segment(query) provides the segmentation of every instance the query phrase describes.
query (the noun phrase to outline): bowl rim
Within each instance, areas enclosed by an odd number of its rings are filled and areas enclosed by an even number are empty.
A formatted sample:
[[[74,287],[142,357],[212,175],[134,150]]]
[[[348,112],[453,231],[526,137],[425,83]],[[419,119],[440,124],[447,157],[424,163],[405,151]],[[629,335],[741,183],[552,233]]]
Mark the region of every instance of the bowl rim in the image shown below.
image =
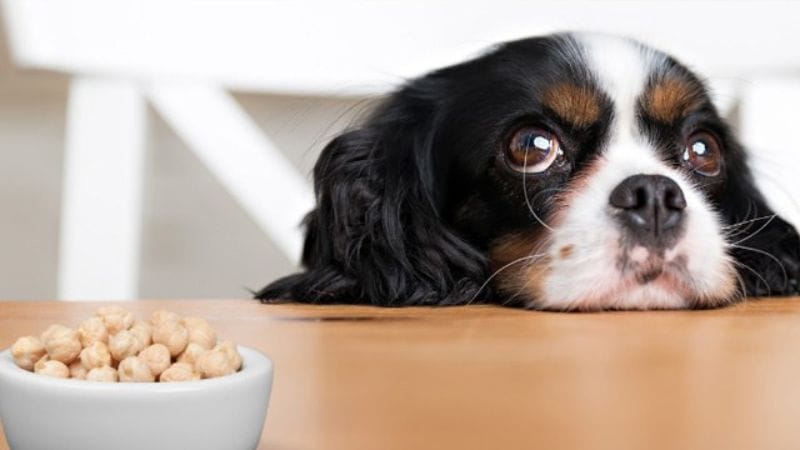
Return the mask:
[[[152,382],[96,382],[74,379],[65,379],[40,375],[21,368],[13,360],[10,347],[0,352],[0,383],[5,378],[14,382],[25,383],[33,383],[43,387],[66,388],[76,391],[82,390],[91,392],[108,391],[131,393],[154,392],[160,393],[205,390],[216,388],[224,388],[272,373],[273,365],[271,359],[259,351],[249,347],[237,345],[238,350],[242,357],[242,369],[233,374],[215,378],[188,381],[164,383]]]

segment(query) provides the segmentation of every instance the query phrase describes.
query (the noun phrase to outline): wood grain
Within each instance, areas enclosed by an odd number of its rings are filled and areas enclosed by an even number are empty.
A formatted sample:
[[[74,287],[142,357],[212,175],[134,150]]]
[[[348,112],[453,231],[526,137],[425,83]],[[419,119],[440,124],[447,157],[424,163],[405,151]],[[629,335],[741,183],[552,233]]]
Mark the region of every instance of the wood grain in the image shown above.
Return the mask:
[[[574,314],[546,313],[491,307],[381,309],[355,306],[319,307],[296,305],[266,306],[243,300],[197,301],[143,301],[125,304],[142,315],[160,307],[208,318],[223,336],[259,349],[272,357],[276,367],[275,387],[260,448],[267,449],[504,449],[527,448],[568,449],[787,449],[800,447],[800,299],[770,299],[709,311],[650,312]],[[0,349],[8,346],[20,335],[38,333],[50,323],[76,324],[98,307],[98,303],[0,302]]]

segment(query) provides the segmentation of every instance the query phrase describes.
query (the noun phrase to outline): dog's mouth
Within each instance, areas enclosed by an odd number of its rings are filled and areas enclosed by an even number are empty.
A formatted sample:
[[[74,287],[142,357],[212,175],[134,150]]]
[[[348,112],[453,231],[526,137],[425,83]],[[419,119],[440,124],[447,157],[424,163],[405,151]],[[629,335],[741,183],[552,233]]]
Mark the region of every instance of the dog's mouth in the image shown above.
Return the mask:
[[[677,308],[684,307],[696,297],[693,278],[687,266],[687,255],[674,251],[665,251],[637,246],[626,252],[622,252],[624,257],[619,258],[618,268],[620,276],[616,286],[612,286],[608,291],[597,296],[598,303],[605,304],[607,308],[623,308],[628,309],[640,307],[646,304],[648,309],[657,308]],[[641,299],[645,294],[649,299]]]
[[[687,255],[674,251],[667,251],[647,248],[642,246],[636,246],[626,252],[622,252],[623,257],[619,258],[618,268],[624,280],[634,282],[639,285],[656,284],[666,286],[672,286],[676,289],[686,290],[683,285],[686,281],[691,279],[687,266]]]
[[[670,249],[665,249],[636,245],[629,247],[617,243],[616,265],[612,268],[583,266],[584,270],[595,271],[596,276],[590,288],[576,286],[575,291],[580,292],[581,297],[564,303],[552,289],[543,291],[534,307],[561,310],[672,309],[721,306],[734,300],[736,291],[735,276],[730,266],[719,266],[710,271],[703,267],[703,254],[686,249],[685,239]],[[550,286],[558,283],[556,271],[548,282]]]
[[[576,288],[582,292],[581,296],[568,302],[554,301],[555,296],[552,291],[542,291],[530,306],[541,309],[587,311],[608,310],[630,310],[677,309],[699,307],[714,307],[728,303],[734,299],[734,291],[719,291],[709,294],[703,290],[703,282],[690,272],[687,255],[679,254],[669,257],[662,252],[653,252],[647,257],[642,250],[633,250],[633,257],[625,258],[616,269],[616,277],[610,274],[595,283],[591,289]]]

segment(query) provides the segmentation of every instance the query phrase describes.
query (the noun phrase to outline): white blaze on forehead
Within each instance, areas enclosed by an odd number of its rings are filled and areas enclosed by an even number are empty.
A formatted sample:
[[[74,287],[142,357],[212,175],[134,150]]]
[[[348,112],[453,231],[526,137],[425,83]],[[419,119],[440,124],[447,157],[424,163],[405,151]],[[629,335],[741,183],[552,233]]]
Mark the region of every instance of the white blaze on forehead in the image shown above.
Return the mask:
[[[639,134],[636,122],[636,106],[639,96],[643,93],[652,70],[664,57],[639,45],[632,41],[618,37],[599,34],[577,34],[576,38],[585,51],[586,63],[600,87],[613,102],[614,112],[614,121],[610,137],[611,142],[636,138]]]

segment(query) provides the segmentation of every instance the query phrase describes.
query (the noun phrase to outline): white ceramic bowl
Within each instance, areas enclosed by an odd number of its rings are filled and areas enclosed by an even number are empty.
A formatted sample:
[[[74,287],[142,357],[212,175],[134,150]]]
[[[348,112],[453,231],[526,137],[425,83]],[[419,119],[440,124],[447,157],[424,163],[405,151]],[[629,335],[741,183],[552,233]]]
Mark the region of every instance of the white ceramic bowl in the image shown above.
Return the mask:
[[[58,379],[28,372],[15,365],[8,349],[0,354],[0,416],[9,445],[13,450],[53,450],[57,449],[106,450],[149,449],[234,450],[255,449],[260,439],[272,385],[273,365],[267,357],[255,350],[239,346],[244,366],[238,373],[218,378],[186,382],[160,383],[106,383]]]

